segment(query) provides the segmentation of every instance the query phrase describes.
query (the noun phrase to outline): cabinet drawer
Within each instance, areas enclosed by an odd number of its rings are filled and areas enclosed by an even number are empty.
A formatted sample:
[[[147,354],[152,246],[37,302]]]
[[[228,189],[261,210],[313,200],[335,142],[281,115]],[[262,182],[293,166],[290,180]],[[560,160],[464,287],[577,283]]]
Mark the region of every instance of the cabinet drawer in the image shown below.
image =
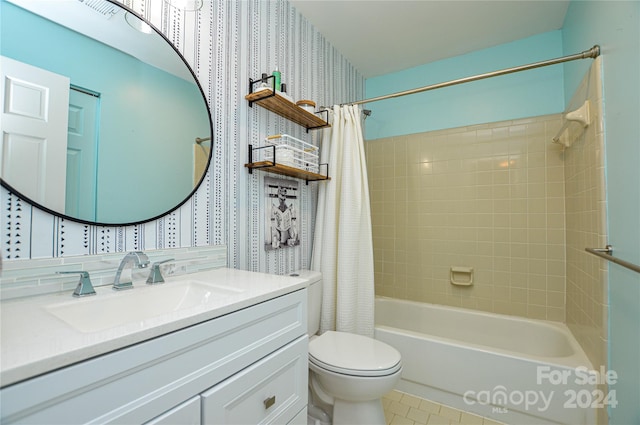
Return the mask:
[[[286,423],[293,419],[307,404],[308,356],[308,340],[306,336],[300,338],[202,394],[202,414],[203,424],[282,424]]]

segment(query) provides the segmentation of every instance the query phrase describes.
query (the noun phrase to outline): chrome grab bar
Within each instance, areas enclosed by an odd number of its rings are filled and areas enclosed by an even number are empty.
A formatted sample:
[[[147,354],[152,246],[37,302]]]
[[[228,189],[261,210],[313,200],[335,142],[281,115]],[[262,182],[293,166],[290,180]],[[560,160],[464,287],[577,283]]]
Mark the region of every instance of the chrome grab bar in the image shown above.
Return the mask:
[[[640,274],[640,266],[626,261],[613,256],[613,247],[607,244],[605,248],[585,248],[585,251],[612,262],[636,272]]]

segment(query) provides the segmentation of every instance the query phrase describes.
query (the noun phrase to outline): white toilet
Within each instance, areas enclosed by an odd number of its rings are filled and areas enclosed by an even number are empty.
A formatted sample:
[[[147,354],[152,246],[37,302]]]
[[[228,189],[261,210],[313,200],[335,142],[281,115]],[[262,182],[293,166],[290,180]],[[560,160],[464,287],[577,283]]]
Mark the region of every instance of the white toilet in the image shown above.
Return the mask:
[[[342,332],[328,331],[318,336],[322,295],[322,274],[314,271],[300,271],[299,276],[308,279],[308,333],[310,337],[309,350],[309,383],[310,393],[308,411],[308,424],[323,425],[332,423],[336,425],[374,425],[386,423],[381,401],[382,396],[393,389],[400,377],[402,368],[400,353],[394,348],[380,341],[364,336]]]

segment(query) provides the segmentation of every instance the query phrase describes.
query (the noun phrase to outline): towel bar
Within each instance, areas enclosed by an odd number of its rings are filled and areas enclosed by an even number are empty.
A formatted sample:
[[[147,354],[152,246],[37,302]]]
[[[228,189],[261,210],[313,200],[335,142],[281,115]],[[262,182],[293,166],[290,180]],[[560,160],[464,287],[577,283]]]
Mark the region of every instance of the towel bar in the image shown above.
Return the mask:
[[[604,248],[585,248],[585,251],[607,260],[615,263],[638,273],[640,273],[640,266],[626,261],[613,256],[613,247],[610,245],[608,245]]]

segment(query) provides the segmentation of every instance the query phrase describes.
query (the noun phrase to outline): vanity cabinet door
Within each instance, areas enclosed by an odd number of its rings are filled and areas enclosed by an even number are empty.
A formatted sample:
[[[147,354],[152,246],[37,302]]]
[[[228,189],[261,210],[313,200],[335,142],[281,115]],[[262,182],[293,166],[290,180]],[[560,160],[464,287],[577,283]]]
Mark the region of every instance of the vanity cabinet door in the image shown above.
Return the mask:
[[[200,425],[201,421],[201,408],[200,397],[197,396],[190,399],[165,413],[150,421],[145,423],[145,425],[174,425],[178,424],[183,425]]]
[[[308,359],[308,338],[303,336],[202,394],[202,414],[203,424],[209,425],[230,424],[285,424],[293,420],[307,405]]]

